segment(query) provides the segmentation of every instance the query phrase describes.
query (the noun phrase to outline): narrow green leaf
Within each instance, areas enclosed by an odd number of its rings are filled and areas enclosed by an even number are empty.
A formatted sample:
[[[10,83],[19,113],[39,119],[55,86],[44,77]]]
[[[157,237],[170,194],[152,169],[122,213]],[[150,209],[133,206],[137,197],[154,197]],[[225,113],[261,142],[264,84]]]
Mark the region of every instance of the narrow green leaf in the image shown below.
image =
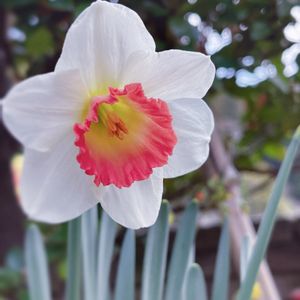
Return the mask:
[[[95,300],[96,290],[96,268],[97,264],[96,261],[96,257],[98,229],[98,210],[97,205],[81,216],[81,234],[83,261],[83,272],[84,292],[85,300]]]
[[[117,225],[103,210],[102,215],[100,230],[98,250],[98,260],[96,290],[97,288],[97,297],[96,299],[100,300],[104,299],[106,300],[110,299],[109,286],[109,279],[111,262],[113,254],[114,246],[115,239],[117,230]]]
[[[68,232],[67,255],[67,274],[66,291],[65,300],[82,300],[81,291],[81,218],[76,218],[68,223]]]
[[[115,300],[134,300],[135,280],[135,234],[133,230],[128,229],[126,232],[121,251],[116,283]]]
[[[142,283],[142,300],[154,300],[152,299],[160,300],[162,299],[163,285],[165,275],[166,259],[168,243],[169,229],[169,224],[168,220],[169,214],[169,205],[167,201],[163,201],[158,218],[155,224],[149,229],[148,233],[146,246],[144,260]]]
[[[42,239],[39,229],[36,225],[31,225],[27,230],[26,234],[25,245],[25,262],[27,270],[27,279],[29,290],[30,300],[51,300],[49,275],[47,262],[47,258],[44,245]]]
[[[246,272],[247,267],[250,254],[250,243],[249,238],[248,236],[244,236],[241,244],[240,257],[240,283],[244,279]]]
[[[228,220],[225,218],[222,228],[221,236],[220,238],[214,274],[212,292],[212,300],[225,300],[229,299],[228,296],[229,279],[230,269],[230,241],[228,224]]]
[[[193,245],[191,247],[189,256],[188,261],[188,269],[193,263],[194,265],[195,259],[195,254],[196,248],[195,250],[195,245],[193,242]],[[188,271],[187,269],[186,271]]]
[[[166,300],[177,300],[181,299],[184,279],[189,259],[191,248],[193,244],[195,235],[197,210],[197,206],[196,202],[192,201],[187,208],[184,213],[181,220],[177,233],[170,262],[168,273],[167,283],[166,290]]]
[[[198,264],[194,263],[189,267],[189,268],[187,272],[186,282],[184,290],[184,299],[187,300],[207,300],[207,293],[205,281],[203,272],[201,268]]]
[[[185,294],[185,292],[184,292],[188,284],[188,272],[191,266],[195,264],[195,244],[193,244],[190,250],[189,256],[185,273],[184,277],[183,286],[183,297]]]
[[[240,300],[246,300],[250,299],[250,298],[259,268],[260,264],[264,257],[270,238],[276,217],[276,213],[279,202],[284,188],[291,170],[291,168],[298,150],[300,142],[300,125],[296,131],[289,146],[285,157],[283,161],[273,187],[272,192],[263,216],[258,232],[256,242],[254,246],[253,251],[250,258],[246,274],[238,294],[237,298]]]

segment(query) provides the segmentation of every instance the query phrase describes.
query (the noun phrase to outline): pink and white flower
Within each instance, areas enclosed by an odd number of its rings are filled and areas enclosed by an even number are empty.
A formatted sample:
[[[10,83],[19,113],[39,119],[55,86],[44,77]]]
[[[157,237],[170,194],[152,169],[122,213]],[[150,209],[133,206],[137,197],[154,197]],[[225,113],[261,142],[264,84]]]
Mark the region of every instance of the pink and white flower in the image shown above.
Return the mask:
[[[208,157],[210,137],[214,126],[212,113],[202,99],[213,82],[215,70],[210,58],[200,53],[175,50],[155,52],[155,43],[136,13],[124,6],[97,0],[77,18],[67,33],[62,53],[54,72],[36,76],[26,80],[15,86],[3,100],[3,118],[7,127],[25,147],[25,162],[20,189],[22,207],[30,218],[51,223],[62,222],[76,217],[99,202],[107,213],[117,222],[129,228],[147,227],[155,222],[160,207],[163,189],[163,179],[183,175],[200,167]]]

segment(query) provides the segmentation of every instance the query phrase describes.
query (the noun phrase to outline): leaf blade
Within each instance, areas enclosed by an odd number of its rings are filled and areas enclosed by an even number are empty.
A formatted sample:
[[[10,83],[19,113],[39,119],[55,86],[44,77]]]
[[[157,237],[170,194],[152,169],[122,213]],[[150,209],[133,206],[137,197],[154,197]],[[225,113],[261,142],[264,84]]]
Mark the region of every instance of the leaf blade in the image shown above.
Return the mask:
[[[196,300],[200,299],[203,300],[207,300],[207,291],[203,272],[201,268],[198,264],[194,263],[189,267],[189,268],[187,272],[187,276],[184,295],[184,299],[187,300]]]
[[[168,245],[169,227],[168,216],[169,218],[169,205],[167,201],[163,201],[158,218],[155,224],[150,228],[148,233],[145,254],[144,258],[144,262],[142,282],[142,300],[150,300],[154,299],[161,300],[163,291],[163,285],[165,273],[167,250]]]
[[[186,272],[187,267],[195,235],[196,228],[195,228],[197,212],[197,205],[195,201],[192,201],[187,208],[184,213],[181,220],[176,237],[172,255],[168,272],[167,284],[166,289],[166,300],[177,300],[181,299],[184,279]]]
[[[237,295],[237,299],[244,300],[250,299],[252,291],[260,265],[265,255],[275,221],[277,208],[284,188],[288,179],[292,166],[300,144],[300,125],[298,127],[287,150],[285,157],[282,163],[274,184],[271,195],[266,208],[260,225],[258,231],[257,238],[250,257],[245,277]]]
[[[123,243],[121,251],[116,283],[115,300],[134,300],[135,280],[135,234],[133,230],[128,229],[126,232]]]
[[[109,287],[109,281],[110,267],[113,254],[114,246],[115,239],[118,227],[116,223],[103,211],[102,216],[99,236],[98,253],[97,265],[98,263],[97,271],[97,281],[96,285],[97,293],[97,298],[95,298],[99,300],[106,299],[110,299],[110,295],[108,287]]]
[[[46,253],[42,237],[38,228],[36,225],[29,225],[31,226],[27,229],[25,241],[25,262],[27,269],[27,281],[31,300],[41,300],[39,299],[47,300],[51,299],[50,287],[49,274]]]
[[[221,235],[219,243],[216,264],[214,274],[212,292],[212,300],[227,300],[228,298],[229,277],[230,271],[230,243],[229,232],[228,221],[226,218],[223,224]]]
[[[83,270],[84,296],[85,300],[95,300],[96,288],[96,253],[98,230],[98,212],[97,205],[81,216],[81,233]]]
[[[241,284],[242,282],[245,277],[246,272],[250,254],[250,241],[248,236],[244,236],[242,242],[241,246],[240,261],[240,280]]]
[[[67,254],[67,276],[66,289],[65,300],[81,300],[81,218],[77,218],[68,222],[68,231]]]

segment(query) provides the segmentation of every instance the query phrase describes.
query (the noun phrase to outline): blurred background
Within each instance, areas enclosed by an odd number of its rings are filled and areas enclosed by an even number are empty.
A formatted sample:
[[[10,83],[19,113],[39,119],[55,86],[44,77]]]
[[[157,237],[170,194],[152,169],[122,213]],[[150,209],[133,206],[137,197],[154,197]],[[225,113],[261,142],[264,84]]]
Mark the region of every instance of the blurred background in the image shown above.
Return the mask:
[[[256,226],[264,209],[273,180],[276,175],[291,135],[300,122],[300,0],[257,0],[245,1],[235,0],[211,1],[197,0],[124,0],[119,2],[133,9],[138,13],[155,39],[158,51],[174,48],[201,52],[210,55],[216,66],[216,77],[212,88],[205,99],[213,110],[216,118],[216,128],[209,160],[201,169],[188,175],[165,182],[164,197],[172,203],[173,220],[191,198],[197,198],[204,213],[198,225],[202,228],[197,235],[197,257],[205,272],[207,280],[211,280],[217,243],[219,234],[220,213],[226,213],[228,201],[233,197],[231,190],[233,184],[240,192],[239,206],[249,215]],[[0,97],[4,96],[11,86],[27,77],[52,71],[60,54],[66,32],[74,19],[92,1],[78,0],[0,0]],[[28,223],[18,206],[17,189],[22,162],[21,147],[9,134],[0,121],[0,299],[28,299],[24,280],[22,250],[25,228]],[[299,153],[287,188],[280,205],[279,217],[268,253],[268,261],[283,299],[300,299],[300,293],[296,293],[300,285],[300,156]],[[54,285],[54,299],[60,299],[61,287],[66,274],[65,250],[66,234],[66,224],[56,226],[41,226],[46,242]],[[143,249],[143,233],[140,233],[137,246]],[[236,284],[237,276],[233,267],[232,274],[232,287]],[[228,166],[235,172],[233,177],[228,176]]]

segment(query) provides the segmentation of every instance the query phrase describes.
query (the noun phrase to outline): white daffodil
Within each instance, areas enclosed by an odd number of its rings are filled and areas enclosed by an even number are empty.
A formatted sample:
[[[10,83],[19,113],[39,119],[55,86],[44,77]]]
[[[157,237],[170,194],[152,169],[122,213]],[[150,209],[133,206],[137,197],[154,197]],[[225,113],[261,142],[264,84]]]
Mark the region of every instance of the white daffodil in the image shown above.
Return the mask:
[[[155,43],[137,14],[124,6],[98,0],[81,13],[67,33],[61,56],[53,72],[33,77],[17,85],[8,93],[3,102],[3,118],[7,127],[25,147],[25,160],[20,189],[20,198],[23,209],[31,219],[52,223],[62,222],[76,217],[99,202],[107,213],[117,222],[129,228],[147,227],[155,222],[160,207],[163,189],[163,179],[179,176],[194,170],[203,164],[208,157],[210,137],[213,129],[213,115],[202,99],[213,82],[215,69],[209,57],[199,53],[176,50],[155,52]]]

